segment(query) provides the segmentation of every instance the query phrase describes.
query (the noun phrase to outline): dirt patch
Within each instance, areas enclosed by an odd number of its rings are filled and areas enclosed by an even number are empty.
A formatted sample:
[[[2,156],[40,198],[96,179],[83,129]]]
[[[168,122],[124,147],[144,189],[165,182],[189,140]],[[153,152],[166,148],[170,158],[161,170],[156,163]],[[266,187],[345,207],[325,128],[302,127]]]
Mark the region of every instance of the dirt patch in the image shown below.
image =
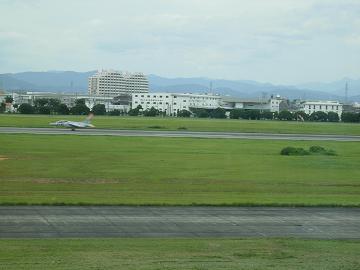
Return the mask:
[[[0,161],[6,160],[10,159],[8,157],[0,155]]]

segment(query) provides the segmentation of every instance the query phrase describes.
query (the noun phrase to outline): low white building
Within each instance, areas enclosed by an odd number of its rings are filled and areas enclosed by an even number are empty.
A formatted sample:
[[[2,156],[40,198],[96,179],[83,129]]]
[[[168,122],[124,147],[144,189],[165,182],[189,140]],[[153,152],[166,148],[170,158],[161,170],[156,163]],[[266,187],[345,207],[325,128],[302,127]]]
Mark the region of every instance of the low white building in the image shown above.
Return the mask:
[[[132,93],[132,108],[135,108],[140,105],[144,111],[153,107],[158,110],[164,112],[168,115],[176,115],[179,111],[184,110],[189,110],[193,108],[215,109],[219,107],[221,102],[221,97],[217,95],[211,94],[202,94],[180,93]]]
[[[341,116],[343,109],[343,105],[337,101],[307,101],[302,103],[302,109],[306,114],[310,115],[315,112],[320,111],[327,113],[330,112],[334,112]]]
[[[130,109],[131,101],[131,96],[129,95],[123,94],[116,97],[112,97],[99,95],[92,95],[72,93],[64,93],[42,92],[27,92],[25,93],[13,93],[12,96],[14,100],[13,104],[21,104],[26,103],[34,105],[35,100],[42,99],[58,99],[61,103],[65,104],[69,107],[75,106],[76,100],[80,99],[84,99],[86,106],[91,110],[95,104],[104,104],[107,111],[111,111],[117,109],[123,111],[127,111]]]
[[[272,97],[268,99],[258,98],[248,99],[228,97],[223,97],[222,100],[222,107],[229,110],[235,109],[254,110],[277,112],[288,109],[288,104],[286,99],[279,97],[281,96],[275,96],[277,97]]]

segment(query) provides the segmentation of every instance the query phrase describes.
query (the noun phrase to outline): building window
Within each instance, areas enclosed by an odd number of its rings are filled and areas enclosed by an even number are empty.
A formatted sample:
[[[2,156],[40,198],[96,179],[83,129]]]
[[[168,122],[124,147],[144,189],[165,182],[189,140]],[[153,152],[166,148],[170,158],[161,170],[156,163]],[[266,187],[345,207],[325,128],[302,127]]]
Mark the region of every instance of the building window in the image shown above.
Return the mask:
[[[174,102],[173,104],[176,105],[178,103]]]

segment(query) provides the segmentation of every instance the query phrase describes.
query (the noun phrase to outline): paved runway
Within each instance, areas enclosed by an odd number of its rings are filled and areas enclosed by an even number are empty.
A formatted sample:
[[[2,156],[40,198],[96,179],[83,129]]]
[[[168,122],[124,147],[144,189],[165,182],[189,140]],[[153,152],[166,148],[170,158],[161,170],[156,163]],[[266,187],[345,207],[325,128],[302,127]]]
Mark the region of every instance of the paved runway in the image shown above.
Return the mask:
[[[234,238],[245,237],[287,237],[325,239],[360,239],[360,208],[312,208],[248,207],[134,207],[112,206],[95,207],[55,206],[1,206],[0,211],[0,238],[28,238],[87,237],[230,237]]]
[[[64,135],[62,134],[79,135],[96,135],[119,136],[134,136],[157,137],[178,137],[201,138],[214,138],[237,139],[255,139],[264,140],[268,139],[277,140],[306,140],[329,141],[360,141],[360,136],[334,135],[323,135],[289,134],[252,133],[219,132],[202,132],[180,131],[153,131],[131,130],[121,130],[99,129],[85,129],[73,131],[68,129],[50,128],[24,128],[0,127],[0,133],[33,134]]]

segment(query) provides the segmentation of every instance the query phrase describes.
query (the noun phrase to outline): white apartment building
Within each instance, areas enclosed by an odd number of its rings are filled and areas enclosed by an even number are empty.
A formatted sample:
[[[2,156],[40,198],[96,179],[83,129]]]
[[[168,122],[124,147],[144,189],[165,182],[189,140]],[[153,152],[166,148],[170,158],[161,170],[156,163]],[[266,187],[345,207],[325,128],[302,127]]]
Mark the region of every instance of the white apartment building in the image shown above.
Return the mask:
[[[123,93],[147,93],[149,90],[149,85],[147,77],[142,73],[137,72],[137,73],[124,72],[112,70],[102,70],[104,71],[99,71],[88,79],[88,91],[89,95],[97,95],[108,96],[113,97]]]
[[[215,109],[221,106],[220,105],[221,97],[216,95],[210,94],[196,94],[186,93],[182,94],[178,93],[133,93],[132,96],[132,108],[135,108],[140,105],[144,111],[152,107],[166,113],[168,115],[176,115],[179,111],[184,110],[190,110],[190,108],[194,108]]]
[[[302,109],[306,114],[310,115],[314,112],[321,111],[326,113],[330,112],[334,112],[341,116],[343,109],[343,105],[337,101],[307,101],[303,103],[302,104]]]

